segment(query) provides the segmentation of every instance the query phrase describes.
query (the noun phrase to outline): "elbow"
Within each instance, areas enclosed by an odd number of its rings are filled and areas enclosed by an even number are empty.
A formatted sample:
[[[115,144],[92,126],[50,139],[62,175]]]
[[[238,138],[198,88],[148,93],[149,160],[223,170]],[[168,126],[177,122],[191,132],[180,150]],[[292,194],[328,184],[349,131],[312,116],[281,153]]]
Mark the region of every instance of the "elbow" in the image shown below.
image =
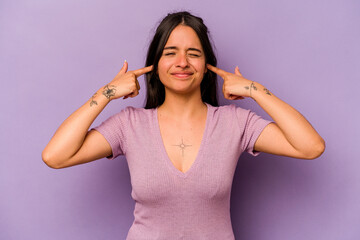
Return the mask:
[[[48,153],[45,149],[42,153],[42,159],[45,164],[49,167],[55,169],[59,169],[61,168],[57,162],[51,155],[52,154]]]
[[[325,150],[326,147],[325,142],[321,137],[320,140],[317,142],[312,144],[311,150],[306,154],[305,159],[312,160],[317,158],[321,156]]]

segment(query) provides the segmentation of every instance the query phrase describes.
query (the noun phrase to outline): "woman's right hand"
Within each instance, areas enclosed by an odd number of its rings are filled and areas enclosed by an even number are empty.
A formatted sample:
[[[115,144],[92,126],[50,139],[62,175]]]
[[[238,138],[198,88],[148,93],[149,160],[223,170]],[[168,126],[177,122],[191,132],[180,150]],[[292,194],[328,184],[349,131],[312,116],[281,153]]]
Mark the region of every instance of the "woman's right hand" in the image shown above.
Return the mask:
[[[42,158],[47,165],[53,168],[61,168],[68,167],[88,162],[105,157],[110,155],[112,151],[111,147],[105,138],[98,132],[94,130],[88,130],[95,119],[110,101],[110,100],[122,97],[134,97],[138,95],[140,87],[137,78],[143,74],[152,71],[153,67],[151,66],[132,71],[127,71],[129,63],[125,62],[121,70],[112,81],[103,88],[99,89],[87,102],[74,112],[61,124],[45,148],[42,153]],[[100,94],[104,95],[108,99],[99,98]],[[98,107],[91,107],[96,105]]]
[[[129,62],[125,61],[123,66],[120,71],[111,82],[103,87],[103,91],[102,93],[107,99],[111,100],[123,97],[125,99],[129,97],[133,98],[139,94],[140,87],[139,83],[137,79],[140,76],[153,70],[153,66],[149,66],[135,70],[131,71],[127,71],[128,69],[128,63]]]

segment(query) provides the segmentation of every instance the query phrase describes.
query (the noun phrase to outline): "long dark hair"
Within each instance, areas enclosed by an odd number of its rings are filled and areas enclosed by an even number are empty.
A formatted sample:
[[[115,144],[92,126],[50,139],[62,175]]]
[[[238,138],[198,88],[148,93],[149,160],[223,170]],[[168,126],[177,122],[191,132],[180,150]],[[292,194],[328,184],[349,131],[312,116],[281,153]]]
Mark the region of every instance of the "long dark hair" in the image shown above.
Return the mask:
[[[181,24],[190,27],[195,31],[201,42],[205,55],[205,62],[214,66],[216,66],[217,62],[208,34],[208,30],[201,18],[193,15],[185,11],[183,12],[179,12],[168,14],[161,22],[157,28],[154,36],[149,46],[146,61],[146,66],[154,65],[153,71],[145,75],[147,87],[146,103],[145,106],[146,109],[155,108],[161,105],[165,99],[165,89],[159,78],[157,73],[158,65],[161,56],[166,43],[170,35],[174,28]],[[204,76],[200,86],[202,101],[214,106],[218,106],[217,91],[216,74],[211,71],[207,71]]]

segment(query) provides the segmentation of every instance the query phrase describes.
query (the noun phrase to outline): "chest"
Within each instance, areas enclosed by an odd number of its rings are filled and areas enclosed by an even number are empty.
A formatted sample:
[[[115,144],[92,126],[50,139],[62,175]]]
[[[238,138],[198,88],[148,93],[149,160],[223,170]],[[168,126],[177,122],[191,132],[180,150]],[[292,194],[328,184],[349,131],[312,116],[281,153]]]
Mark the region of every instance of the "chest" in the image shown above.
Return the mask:
[[[224,197],[229,195],[237,161],[240,153],[239,148],[239,142],[241,134],[236,132],[234,125],[217,118],[208,118],[209,121],[197,121],[198,125],[193,122],[188,124],[183,124],[172,121],[168,122],[161,119],[157,120],[154,114],[154,120],[140,123],[149,125],[141,129],[138,125],[134,125],[124,133],[126,156],[130,173],[133,199],[142,203],[147,202],[158,203],[160,199],[165,202],[171,199],[183,199],[186,195],[191,202],[195,199],[217,199],[222,201]],[[227,129],[216,127],[214,123],[218,126],[226,125]]]
[[[188,171],[196,160],[197,159],[199,150],[202,142],[205,129],[206,122],[206,118],[201,119],[198,121],[194,121],[186,123],[172,122],[165,119],[159,118],[159,126],[161,138],[163,144],[169,159],[172,163],[179,171],[184,172]]]

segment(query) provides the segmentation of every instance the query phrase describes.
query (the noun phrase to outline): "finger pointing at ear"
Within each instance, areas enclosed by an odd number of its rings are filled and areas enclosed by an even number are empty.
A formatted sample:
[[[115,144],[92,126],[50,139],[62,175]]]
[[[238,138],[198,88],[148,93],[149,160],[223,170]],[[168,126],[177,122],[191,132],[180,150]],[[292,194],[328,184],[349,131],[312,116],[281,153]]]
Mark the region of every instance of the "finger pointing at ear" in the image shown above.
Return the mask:
[[[134,75],[135,73],[136,78],[140,76],[153,70],[153,66],[151,66],[153,65],[149,66],[139,69],[133,71]],[[140,86],[138,81],[139,80],[135,79],[135,83],[136,83],[137,90],[140,90]]]
[[[252,81],[249,80],[243,77],[238,67],[236,67],[234,73],[227,72],[219,68],[213,66],[209,64],[207,64],[207,68],[223,78],[224,81],[222,90],[225,98],[231,100],[235,100],[242,99],[245,97],[249,97],[250,95],[250,91],[249,91]]]
[[[112,81],[104,86],[103,95],[110,100],[116,99],[122,97],[126,98],[129,97],[134,97],[138,95],[140,89],[140,85],[137,79],[140,76],[153,70],[153,66],[149,66],[132,71],[128,71],[128,63],[129,62],[125,61],[121,69]]]
[[[224,78],[226,76],[227,72],[219,68],[213,66],[209,64],[207,64],[207,68],[213,72],[217,74],[221,77]]]
[[[150,66],[149,66],[135,70],[133,72],[136,76],[137,77],[138,77],[153,70],[153,65],[152,65]]]

